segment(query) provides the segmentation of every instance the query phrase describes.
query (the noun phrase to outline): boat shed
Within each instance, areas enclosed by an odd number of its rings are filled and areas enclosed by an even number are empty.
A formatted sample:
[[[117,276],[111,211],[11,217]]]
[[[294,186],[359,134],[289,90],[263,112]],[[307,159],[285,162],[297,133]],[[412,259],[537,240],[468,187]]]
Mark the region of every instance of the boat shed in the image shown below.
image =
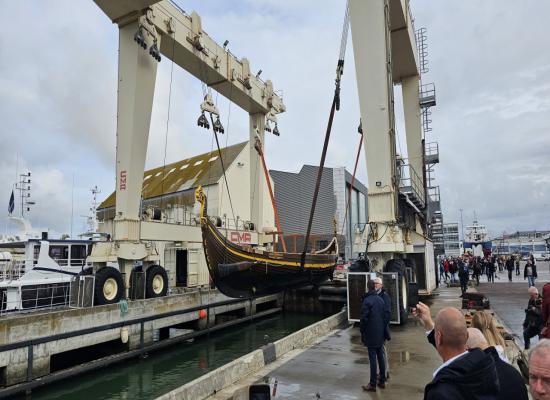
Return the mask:
[[[231,199],[228,195],[218,151],[213,151],[145,171],[143,179],[142,194],[142,220],[169,224],[173,229],[167,228],[166,240],[154,240],[161,257],[161,264],[168,272],[170,287],[195,287],[209,284],[209,277],[202,246],[202,239],[198,217],[198,209],[195,205],[195,190],[199,185],[203,187],[208,200],[208,214],[214,218],[219,218],[220,228],[233,241],[243,242],[243,231],[250,230],[246,237],[254,244],[259,238],[250,225],[252,211],[251,192],[258,189],[251,187],[250,149],[249,142],[245,141],[221,149],[221,154],[225,168]],[[98,206],[97,213],[100,232],[113,236],[116,196],[114,191]],[[262,227],[274,227],[274,216],[267,189],[262,191]]]

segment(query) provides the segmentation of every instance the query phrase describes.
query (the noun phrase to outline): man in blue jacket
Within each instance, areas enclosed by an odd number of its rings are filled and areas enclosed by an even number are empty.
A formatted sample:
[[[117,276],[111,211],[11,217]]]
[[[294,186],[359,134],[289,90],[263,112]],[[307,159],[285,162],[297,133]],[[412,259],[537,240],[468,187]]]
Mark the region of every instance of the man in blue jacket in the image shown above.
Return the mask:
[[[375,285],[375,289],[377,293],[382,299],[384,302],[384,318],[385,326],[384,337],[385,341],[391,340],[389,325],[391,318],[391,299],[388,293],[384,289],[382,280],[379,276],[373,279]],[[389,365],[388,361],[386,345],[384,343],[383,348],[384,358],[386,373],[386,380],[390,379],[389,378]]]
[[[370,279],[367,283],[368,293],[364,296],[361,311],[360,330],[363,344],[368,348],[370,367],[370,380],[368,385],[362,387],[364,391],[376,392],[376,387],[385,388],[386,373],[383,352],[383,348],[385,336],[385,329],[386,325],[384,315],[385,304],[381,297],[377,294],[374,281]],[[377,383],[377,365],[380,370],[380,379]]]

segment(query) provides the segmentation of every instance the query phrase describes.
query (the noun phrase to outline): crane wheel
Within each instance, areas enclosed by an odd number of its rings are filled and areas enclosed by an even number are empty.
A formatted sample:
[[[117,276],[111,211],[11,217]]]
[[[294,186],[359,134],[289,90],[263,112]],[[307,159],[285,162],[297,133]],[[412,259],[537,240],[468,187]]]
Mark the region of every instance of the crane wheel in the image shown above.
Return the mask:
[[[104,267],[95,273],[94,301],[95,305],[101,305],[118,303],[122,297],[124,292],[124,282],[121,273],[116,269],[112,267]]]
[[[168,288],[168,277],[165,269],[159,265],[153,265],[146,270],[146,289],[145,287],[146,297],[149,298],[162,297],[166,295]]]

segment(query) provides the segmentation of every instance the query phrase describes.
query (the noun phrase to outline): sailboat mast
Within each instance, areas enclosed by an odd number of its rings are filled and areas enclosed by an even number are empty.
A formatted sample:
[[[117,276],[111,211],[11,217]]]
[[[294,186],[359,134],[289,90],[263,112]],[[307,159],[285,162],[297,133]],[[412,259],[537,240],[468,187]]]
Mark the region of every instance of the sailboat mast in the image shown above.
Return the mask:
[[[283,252],[287,252],[286,244],[284,238],[283,233],[280,222],[277,208],[276,203],[273,192],[271,183],[265,161],[264,156],[263,150],[261,145],[261,141],[257,138],[254,146],[260,157],[265,177],[269,191],[273,209],[279,237],[280,237],[282,246],[283,248]]]

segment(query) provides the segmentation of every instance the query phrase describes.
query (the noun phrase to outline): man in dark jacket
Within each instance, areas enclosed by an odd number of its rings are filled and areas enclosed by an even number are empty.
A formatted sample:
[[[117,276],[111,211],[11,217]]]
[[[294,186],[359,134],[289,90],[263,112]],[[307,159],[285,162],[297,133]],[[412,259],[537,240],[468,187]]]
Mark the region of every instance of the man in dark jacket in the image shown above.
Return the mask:
[[[377,293],[382,299],[384,302],[384,319],[385,327],[384,336],[384,340],[387,341],[391,340],[389,325],[391,318],[391,299],[387,292],[384,290],[383,285],[382,279],[379,277],[374,278],[375,289]],[[386,348],[384,343],[383,348],[384,359],[386,370],[386,380],[389,376],[389,366]]]
[[[480,276],[482,272],[482,266],[485,261],[478,260],[474,262],[473,268],[473,272],[472,277],[476,280],[476,284],[479,285],[480,277]]]
[[[528,287],[535,286],[535,281],[538,276],[537,273],[536,265],[530,260],[532,259],[528,259],[526,264],[524,268],[524,279],[528,279]]]
[[[468,336],[467,347],[470,349],[479,348],[486,354],[490,355],[494,361],[500,385],[500,393],[497,398],[500,400],[528,400],[528,395],[526,387],[521,374],[512,366],[500,358],[496,349],[488,344],[488,343],[482,332],[476,328],[468,328]]]
[[[508,276],[509,282],[512,282],[512,273],[514,270],[515,266],[515,262],[513,256],[509,256],[506,262],[506,268],[508,272]]]
[[[542,330],[540,336],[542,338],[550,339],[550,282],[544,285],[542,289],[542,302],[541,309],[543,324]]]
[[[384,302],[381,297],[377,295],[375,288],[375,284],[373,280],[368,280],[367,285],[368,293],[364,296],[361,311],[360,327],[362,342],[368,348],[370,367],[370,380],[368,385],[362,387],[365,391],[376,392],[376,387],[385,388],[386,373],[383,352],[383,347],[385,335]],[[377,382],[377,360],[380,371],[380,380]]]
[[[495,272],[495,267],[494,263],[487,263],[486,266],[487,283],[488,282],[494,282],[494,277],[496,270]]]
[[[424,400],[498,400],[500,388],[494,361],[492,357],[478,349],[468,351],[466,345],[468,334],[464,317],[458,309],[448,307],[443,309],[438,313],[435,323],[431,319],[429,307],[422,303],[419,303],[413,313],[417,316],[426,329],[431,331],[428,338],[434,344],[444,363],[435,371],[433,380],[425,387]]]
[[[541,308],[542,304],[542,297],[539,295],[538,290],[534,285],[528,289],[529,297],[528,305],[525,311],[525,319],[523,323],[523,334],[526,351],[530,348],[530,339],[535,336],[539,335],[543,326],[543,320]]]
[[[467,290],[468,283],[469,279],[469,266],[467,261],[463,261],[461,260],[458,262],[459,270],[458,272],[460,281],[462,294],[464,294]]]

